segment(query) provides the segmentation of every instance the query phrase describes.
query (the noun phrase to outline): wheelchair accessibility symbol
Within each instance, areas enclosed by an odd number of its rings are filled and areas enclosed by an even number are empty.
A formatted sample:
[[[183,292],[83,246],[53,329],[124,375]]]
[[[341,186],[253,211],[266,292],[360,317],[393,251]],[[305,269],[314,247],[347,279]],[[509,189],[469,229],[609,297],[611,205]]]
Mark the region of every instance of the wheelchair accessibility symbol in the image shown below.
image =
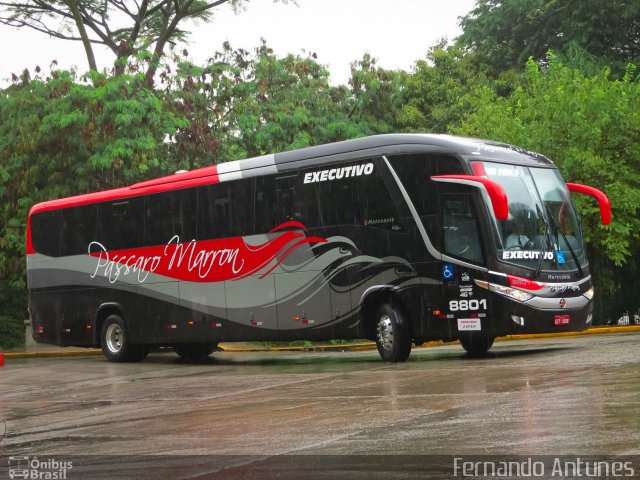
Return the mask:
[[[452,280],[455,278],[455,266],[451,264],[446,264],[446,263],[441,265],[441,271],[442,279],[447,281]]]

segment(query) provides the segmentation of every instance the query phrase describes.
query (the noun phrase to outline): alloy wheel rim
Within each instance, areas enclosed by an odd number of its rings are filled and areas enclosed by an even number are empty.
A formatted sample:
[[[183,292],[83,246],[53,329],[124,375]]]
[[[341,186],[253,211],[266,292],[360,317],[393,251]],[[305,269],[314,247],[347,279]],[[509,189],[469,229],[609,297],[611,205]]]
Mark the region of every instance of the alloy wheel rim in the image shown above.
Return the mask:
[[[385,314],[379,318],[377,328],[377,338],[380,345],[386,350],[391,350],[393,346],[394,340],[394,336],[393,325],[389,316]]]
[[[113,324],[108,327],[106,334],[106,345],[108,350],[112,353],[119,353],[122,348],[123,338],[123,332],[120,326],[116,324]]]

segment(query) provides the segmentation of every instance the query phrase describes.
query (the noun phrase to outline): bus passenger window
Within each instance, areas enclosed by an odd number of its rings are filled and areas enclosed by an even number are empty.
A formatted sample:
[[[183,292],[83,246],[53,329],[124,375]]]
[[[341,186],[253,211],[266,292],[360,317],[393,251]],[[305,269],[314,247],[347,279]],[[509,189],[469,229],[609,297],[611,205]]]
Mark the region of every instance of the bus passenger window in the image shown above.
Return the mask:
[[[254,178],[232,181],[198,187],[197,198],[197,240],[205,240],[250,235],[254,232],[253,220],[254,216],[251,200],[254,187]]]
[[[438,250],[442,248],[441,242],[438,206],[439,204],[440,187],[429,178],[435,175],[458,174],[464,173],[460,160],[456,157],[442,154],[420,153],[422,154],[403,154],[390,156],[389,160],[394,170],[400,179],[431,241]]]
[[[444,251],[452,256],[461,258],[473,263],[483,263],[484,259],[477,221],[477,215],[470,195],[451,194],[443,196],[443,235]]]
[[[108,250],[119,250],[131,248],[137,248],[143,245],[144,221],[144,197],[132,197],[134,198],[125,199],[112,202],[103,202],[98,205],[98,241]]]
[[[333,164],[324,165],[319,169],[314,169],[303,172],[302,178],[314,172],[321,172],[328,173],[327,179],[301,185],[301,195],[309,195],[313,191],[317,197],[318,211],[318,225],[325,228],[342,226],[355,227],[365,226],[382,230],[398,231],[402,229],[395,203],[389,196],[389,191],[380,174],[380,165],[376,166],[375,159],[366,158],[347,164]],[[360,172],[355,175],[350,172]],[[336,175],[332,179],[329,175]]]
[[[145,246],[167,244],[176,234],[182,243],[195,239],[196,218],[195,220],[196,204],[195,191],[186,189],[155,194],[146,197],[145,224]]]
[[[254,199],[255,217],[255,234],[264,234],[269,232],[278,225],[277,197],[276,187],[274,179],[270,176],[256,178],[255,183],[255,195]]]
[[[62,240],[61,249],[61,255],[66,256],[83,254],[87,253],[89,244],[94,241],[97,235],[97,206],[93,204],[64,209],[60,211],[62,221],[60,225],[62,230],[61,235]]]
[[[318,226],[318,202],[316,198],[316,192],[314,188],[310,188],[302,183],[303,176],[298,176],[297,174],[280,176],[275,178],[277,203],[277,224],[292,221],[298,222],[304,225],[308,228],[313,228]]]
[[[61,210],[51,210],[37,213],[31,218],[32,238],[34,249],[39,253],[47,256],[56,257],[60,256],[61,250]]]

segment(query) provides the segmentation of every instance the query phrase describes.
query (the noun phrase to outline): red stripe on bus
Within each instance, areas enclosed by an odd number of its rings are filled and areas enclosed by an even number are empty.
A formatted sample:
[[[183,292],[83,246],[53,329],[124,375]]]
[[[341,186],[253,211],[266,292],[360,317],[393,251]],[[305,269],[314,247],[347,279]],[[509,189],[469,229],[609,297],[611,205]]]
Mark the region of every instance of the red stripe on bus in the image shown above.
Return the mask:
[[[133,185],[129,188],[136,190],[136,189],[145,188],[163,185],[171,185],[173,190],[173,185],[183,182],[187,182],[203,178],[218,177],[218,165],[213,165],[211,166],[205,167],[189,171],[185,171],[171,175],[140,182]]]
[[[29,215],[27,219],[26,232],[26,253],[27,255],[34,254],[36,253],[35,248],[34,250],[31,231],[31,216]]]
[[[216,282],[230,280],[237,280],[256,274],[267,268],[269,272],[295,251],[306,245],[328,242],[322,237],[308,237],[300,230],[288,230],[258,245],[248,245],[243,237],[238,237],[181,243],[169,243],[165,245],[122,250],[107,250],[108,246],[92,243],[93,252],[89,255],[97,259],[95,270],[91,277],[100,276],[108,278],[112,283],[125,277],[130,280],[133,278],[143,284],[150,273],[178,280],[194,282]]]
[[[136,184],[132,186],[85,194],[48,201],[34,205],[30,211],[29,216],[39,212],[47,211],[110,201],[187,188],[217,183],[221,182],[217,173],[217,164],[203,169],[195,170],[194,173],[200,170],[206,170],[205,174],[201,173],[197,175],[188,176],[190,172],[179,174],[175,174],[171,176]],[[175,181],[170,180],[175,177]]]

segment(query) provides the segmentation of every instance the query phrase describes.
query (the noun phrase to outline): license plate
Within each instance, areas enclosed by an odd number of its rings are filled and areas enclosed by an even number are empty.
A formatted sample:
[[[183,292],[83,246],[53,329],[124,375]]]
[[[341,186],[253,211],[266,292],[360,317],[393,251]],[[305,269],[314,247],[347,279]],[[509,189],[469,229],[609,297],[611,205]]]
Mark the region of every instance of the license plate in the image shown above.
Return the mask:
[[[457,321],[458,327],[458,331],[481,331],[481,322],[479,318],[471,318],[469,319],[458,319]]]
[[[569,325],[570,321],[570,316],[568,315],[558,315],[554,316],[554,326],[562,326]]]

